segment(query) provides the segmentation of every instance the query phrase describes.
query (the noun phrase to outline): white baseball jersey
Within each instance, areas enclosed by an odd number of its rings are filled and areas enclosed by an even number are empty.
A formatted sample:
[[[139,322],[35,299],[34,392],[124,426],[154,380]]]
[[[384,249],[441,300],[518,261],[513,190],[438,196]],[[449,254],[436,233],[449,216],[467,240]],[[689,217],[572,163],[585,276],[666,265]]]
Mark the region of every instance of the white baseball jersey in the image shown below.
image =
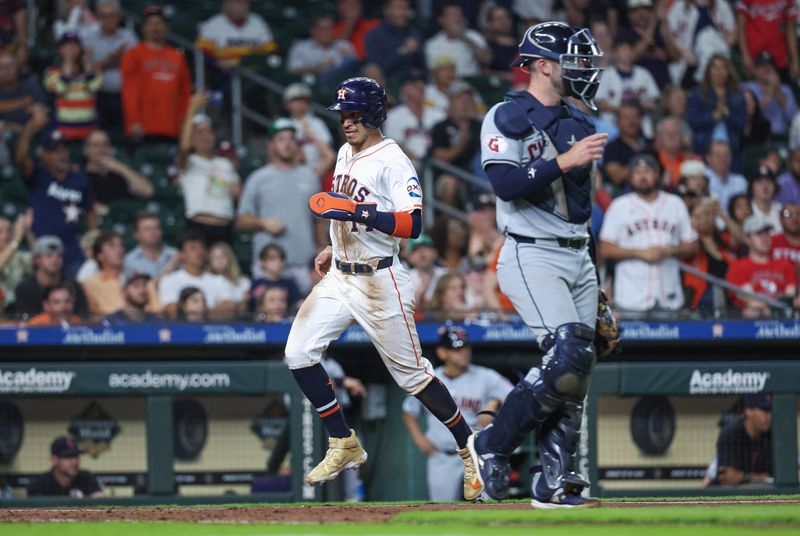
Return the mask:
[[[678,196],[661,191],[653,202],[646,202],[635,193],[626,194],[614,200],[607,211],[600,234],[600,240],[612,243],[623,248],[638,249],[661,246],[673,246],[697,240],[697,235],[691,224],[691,220],[685,205]],[[677,259],[669,258],[653,264],[637,259],[620,261],[616,264],[614,282],[614,303],[619,308],[636,311],[645,311],[657,306],[668,309],[679,309],[684,302],[680,272]]]
[[[332,254],[334,259],[361,262],[384,257],[394,257],[392,265],[368,275],[342,273],[333,261],[329,272],[313,289],[298,311],[289,334],[285,351],[286,361],[290,369],[306,368],[320,362],[323,353],[331,342],[337,340],[343,331],[355,322],[359,324],[373,343],[387,368],[399,386],[413,396],[423,390],[434,377],[431,364],[422,354],[414,320],[415,294],[411,277],[397,257],[400,239],[352,222],[331,221]],[[422,190],[411,162],[394,141],[386,138],[378,144],[355,154],[348,143],[339,150],[334,176],[333,191],[348,195],[357,202],[375,203],[380,211],[410,212],[421,208]]]
[[[422,207],[422,188],[416,172],[410,160],[393,140],[385,138],[378,144],[353,154],[351,145],[345,144],[339,150],[334,173],[333,191],[347,195],[358,203],[376,203],[378,211],[395,212],[412,212]],[[330,233],[334,259],[356,261],[395,256],[399,251],[400,239],[371,229],[365,225],[352,222],[332,221]]]

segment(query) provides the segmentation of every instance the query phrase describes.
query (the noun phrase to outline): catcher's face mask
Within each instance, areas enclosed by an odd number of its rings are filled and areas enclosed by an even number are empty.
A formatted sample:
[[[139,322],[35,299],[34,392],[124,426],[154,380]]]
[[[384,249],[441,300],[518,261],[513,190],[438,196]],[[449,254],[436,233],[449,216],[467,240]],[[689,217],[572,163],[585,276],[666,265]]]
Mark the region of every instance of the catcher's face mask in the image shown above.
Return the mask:
[[[597,110],[594,98],[598,89],[603,68],[600,64],[603,54],[590,30],[585,27],[572,35],[568,41],[567,52],[560,56],[560,63],[564,88],[567,95],[579,98],[592,110]]]

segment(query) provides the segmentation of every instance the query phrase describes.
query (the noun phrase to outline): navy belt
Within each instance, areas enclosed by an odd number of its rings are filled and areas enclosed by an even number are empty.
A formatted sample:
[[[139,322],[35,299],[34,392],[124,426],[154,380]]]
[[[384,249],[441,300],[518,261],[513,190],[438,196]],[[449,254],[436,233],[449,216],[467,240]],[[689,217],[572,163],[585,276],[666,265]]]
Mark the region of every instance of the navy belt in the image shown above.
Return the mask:
[[[379,260],[376,266],[366,263],[335,260],[336,267],[344,274],[361,274],[365,275],[374,273],[375,271],[389,267],[393,265],[393,257],[386,257]]]
[[[505,233],[519,243],[527,243],[534,244],[543,241],[557,242],[558,246],[560,247],[578,250],[582,249],[588,245],[588,238],[574,238],[554,237],[536,238],[523,236],[512,233]]]

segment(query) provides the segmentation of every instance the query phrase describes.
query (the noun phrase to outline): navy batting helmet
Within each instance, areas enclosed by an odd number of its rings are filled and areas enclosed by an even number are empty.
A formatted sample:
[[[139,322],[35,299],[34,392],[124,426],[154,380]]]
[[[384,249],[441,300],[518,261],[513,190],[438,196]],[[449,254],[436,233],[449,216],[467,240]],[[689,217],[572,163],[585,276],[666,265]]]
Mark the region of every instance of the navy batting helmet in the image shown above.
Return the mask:
[[[597,109],[593,99],[597,91],[603,69],[599,64],[603,54],[589,28],[574,28],[562,22],[546,22],[532,26],[528,29],[519,45],[519,57],[511,66],[522,66],[536,58],[544,58],[559,62],[561,68],[563,85],[567,95],[579,98],[593,110]]]
[[[336,92],[336,102],[328,107],[327,110],[354,112],[364,112],[360,121],[366,128],[377,129],[385,121],[387,114],[387,100],[384,88],[373,79],[364,77],[349,78],[341,83]]]

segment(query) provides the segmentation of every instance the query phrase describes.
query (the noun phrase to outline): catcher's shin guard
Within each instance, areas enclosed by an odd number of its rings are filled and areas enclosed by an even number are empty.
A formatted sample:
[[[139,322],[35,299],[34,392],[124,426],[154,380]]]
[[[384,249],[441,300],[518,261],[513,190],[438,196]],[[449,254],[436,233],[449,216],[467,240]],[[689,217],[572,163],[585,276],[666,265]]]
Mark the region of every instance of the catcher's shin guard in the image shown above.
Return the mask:
[[[580,430],[583,407],[582,403],[565,401],[559,410],[542,423],[537,430],[537,448],[541,465],[534,468],[534,475],[532,485],[532,496],[539,501],[548,501],[555,493],[579,493],[590,484],[586,479],[573,471],[580,437]]]

